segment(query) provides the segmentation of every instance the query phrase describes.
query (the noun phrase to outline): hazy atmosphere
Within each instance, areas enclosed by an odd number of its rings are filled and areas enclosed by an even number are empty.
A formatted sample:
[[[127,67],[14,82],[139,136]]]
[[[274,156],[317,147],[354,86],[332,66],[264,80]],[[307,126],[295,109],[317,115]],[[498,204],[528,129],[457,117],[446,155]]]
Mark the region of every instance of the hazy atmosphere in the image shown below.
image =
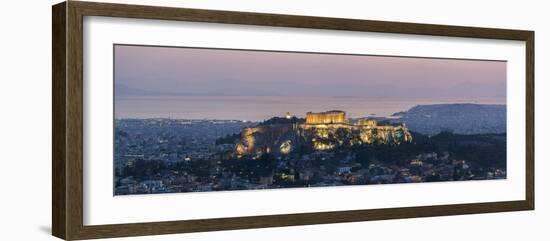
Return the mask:
[[[183,95],[226,95],[309,96],[412,97],[504,97],[506,84],[506,63],[497,61],[475,61],[440,59],[342,55],[328,54],[306,54],[302,53],[180,48],[131,46],[118,45],[115,49],[115,62],[117,91],[117,95],[166,95],[170,94]]]
[[[301,117],[307,111],[321,111],[329,109],[346,109],[350,116],[380,115],[384,116],[413,107],[418,104],[456,103],[504,104],[506,91],[506,62],[500,61],[465,60],[330,54],[232,50],[115,45],[115,74],[116,116],[138,118],[169,117],[196,119],[237,119],[260,120],[268,118],[274,113],[280,114],[288,111]]]

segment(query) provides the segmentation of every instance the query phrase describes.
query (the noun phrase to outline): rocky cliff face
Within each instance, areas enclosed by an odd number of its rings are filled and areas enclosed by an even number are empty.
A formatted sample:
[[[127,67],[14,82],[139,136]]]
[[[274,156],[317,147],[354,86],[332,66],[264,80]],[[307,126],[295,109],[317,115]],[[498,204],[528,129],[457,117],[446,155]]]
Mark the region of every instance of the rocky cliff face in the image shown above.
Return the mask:
[[[235,146],[235,154],[239,156],[246,155],[256,154],[260,155],[267,152],[272,153],[288,153],[291,151],[284,149],[289,147],[283,147],[283,152],[281,152],[281,147],[286,141],[287,145],[292,142],[291,149],[293,144],[302,143],[304,142],[302,140],[298,140],[300,137],[293,124],[272,124],[268,125],[261,125],[257,127],[242,129],[240,141]]]

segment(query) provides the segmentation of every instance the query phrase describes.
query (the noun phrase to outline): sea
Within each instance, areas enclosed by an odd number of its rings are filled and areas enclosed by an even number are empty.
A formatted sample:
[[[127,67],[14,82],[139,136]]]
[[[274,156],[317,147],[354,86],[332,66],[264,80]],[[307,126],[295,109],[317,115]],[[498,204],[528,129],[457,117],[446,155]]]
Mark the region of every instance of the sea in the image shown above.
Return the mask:
[[[195,119],[261,121],[277,116],[285,116],[287,112],[296,117],[305,117],[307,112],[319,112],[333,110],[340,110],[345,111],[348,118],[372,117],[385,117],[390,116],[397,112],[405,111],[417,105],[464,103],[485,104],[506,104],[506,97],[464,98],[411,98],[335,96],[115,96],[115,118],[119,119],[130,118],[146,119],[151,118]]]

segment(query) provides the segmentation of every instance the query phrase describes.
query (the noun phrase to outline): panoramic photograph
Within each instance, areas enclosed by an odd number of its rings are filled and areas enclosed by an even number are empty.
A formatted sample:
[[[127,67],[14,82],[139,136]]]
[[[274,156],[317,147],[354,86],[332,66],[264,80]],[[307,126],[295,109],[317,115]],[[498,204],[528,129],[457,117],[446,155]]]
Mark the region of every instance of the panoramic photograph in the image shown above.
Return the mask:
[[[506,179],[507,146],[506,129],[506,61],[492,60],[457,59],[298,52],[131,45],[115,44],[114,49],[114,195],[126,195],[296,188],[331,187],[358,185],[393,184]]]

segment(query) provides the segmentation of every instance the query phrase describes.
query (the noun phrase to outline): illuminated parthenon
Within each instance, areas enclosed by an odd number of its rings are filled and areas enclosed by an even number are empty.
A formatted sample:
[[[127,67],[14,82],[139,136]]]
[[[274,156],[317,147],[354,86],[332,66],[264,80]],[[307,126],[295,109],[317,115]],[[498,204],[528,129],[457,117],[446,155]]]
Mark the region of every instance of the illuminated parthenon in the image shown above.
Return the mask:
[[[317,113],[309,112],[306,113],[306,124],[327,124],[342,123],[346,123],[345,113],[344,111],[332,110],[334,111],[329,111]]]

